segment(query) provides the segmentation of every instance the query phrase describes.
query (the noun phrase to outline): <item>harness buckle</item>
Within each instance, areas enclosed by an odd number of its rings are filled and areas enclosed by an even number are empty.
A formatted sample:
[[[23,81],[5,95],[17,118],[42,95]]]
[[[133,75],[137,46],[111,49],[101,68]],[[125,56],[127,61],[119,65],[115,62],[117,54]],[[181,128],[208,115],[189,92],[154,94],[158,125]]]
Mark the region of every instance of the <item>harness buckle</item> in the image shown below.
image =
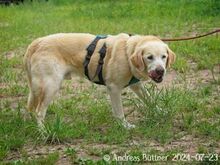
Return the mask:
[[[101,59],[98,63],[101,65],[105,64],[104,63],[103,59],[102,61]]]

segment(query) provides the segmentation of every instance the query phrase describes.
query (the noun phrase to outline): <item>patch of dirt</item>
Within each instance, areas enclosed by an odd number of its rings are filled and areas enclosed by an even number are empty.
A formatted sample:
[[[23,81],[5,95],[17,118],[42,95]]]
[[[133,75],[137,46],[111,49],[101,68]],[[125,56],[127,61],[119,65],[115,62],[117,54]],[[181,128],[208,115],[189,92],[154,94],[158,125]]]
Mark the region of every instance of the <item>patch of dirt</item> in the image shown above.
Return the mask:
[[[8,86],[8,84],[6,83],[0,83],[0,87],[1,89],[9,87]]]
[[[199,70],[196,71],[191,68],[191,70],[184,75],[182,74],[177,73],[176,71],[172,70],[170,72],[169,71],[165,77],[163,82],[156,85],[160,88],[164,88],[162,87],[168,88],[172,86],[176,86],[177,87],[187,84],[187,87],[193,89],[199,85],[203,84],[207,84],[215,81],[220,80],[220,64],[219,64],[214,67],[213,72],[210,70],[209,69]],[[196,64],[192,64],[192,67],[195,67]]]
[[[15,98],[23,97],[27,96],[23,94],[11,95],[1,95],[0,93],[0,99],[7,99],[8,101],[8,98],[12,99]]]
[[[16,55],[17,54],[13,51],[8,51],[10,52],[6,52],[5,55],[8,60],[9,60],[15,57]]]

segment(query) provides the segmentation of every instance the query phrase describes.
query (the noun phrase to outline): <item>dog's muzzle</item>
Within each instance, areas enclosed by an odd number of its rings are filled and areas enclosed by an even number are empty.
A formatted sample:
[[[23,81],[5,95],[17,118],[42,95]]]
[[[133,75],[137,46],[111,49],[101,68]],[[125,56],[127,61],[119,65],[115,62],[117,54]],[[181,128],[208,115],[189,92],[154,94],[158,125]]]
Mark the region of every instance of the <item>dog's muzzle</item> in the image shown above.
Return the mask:
[[[159,83],[163,81],[163,78],[165,71],[162,67],[159,67],[154,70],[152,70],[148,73],[149,77],[157,83]]]

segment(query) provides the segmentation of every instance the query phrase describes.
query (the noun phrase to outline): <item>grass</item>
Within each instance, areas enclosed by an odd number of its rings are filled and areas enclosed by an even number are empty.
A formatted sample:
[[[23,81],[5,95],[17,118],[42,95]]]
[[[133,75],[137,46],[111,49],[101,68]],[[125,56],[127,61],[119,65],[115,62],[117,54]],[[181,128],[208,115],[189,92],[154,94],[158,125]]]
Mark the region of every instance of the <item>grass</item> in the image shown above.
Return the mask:
[[[206,154],[219,152],[220,144],[220,113],[219,86],[220,79],[218,67],[220,63],[220,41],[217,35],[210,36],[206,38],[190,41],[168,43],[177,56],[177,61],[173,67],[177,74],[176,80],[167,87],[160,88],[151,83],[146,83],[145,87],[151,94],[151,99],[147,97],[145,102],[141,102],[129,90],[124,89],[123,102],[129,120],[138,127],[133,130],[127,131],[111,116],[111,108],[104,88],[89,84],[83,80],[75,81],[65,81],[59,97],[49,107],[46,119],[46,132],[40,132],[36,126],[35,120],[24,121],[22,113],[25,109],[28,91],[22,60],[25,50],[32,40],[38,37],[59,32],[87,32],[97,34],[116,34],[122,32],[138,34],[153,34],[162,37],[170,37],[189,36],[206,32],[219,27],[219,11],[220,5],[218,0],[197,0],[193,1],[183,0],[179,1],[171,0],[167,1],[163,0],[158,1],[148,0],[136,2],[132,1],[84,1],[55,0],[47,2],[27,2],[22,5],[0,6],[0,159],[3,164],[43,164],[47,163],[54,164],[66,154],[72,163],[91,164],[106,164],[102,157],[107,154],[113,158],[113,152],[122,156],[126,153],[139,156],[144,153],[163,155],[168,155],[170,161],[175,153],[189,152],[188,146],[193,142],[193,152]],[[55,148],[60,145],[62,150],[49,154],[45,153],[44,157],[37,158],[27,150],[32,146],[48,147]],[[204,69],[211,72],[214,76],[200,75]],[[130,114],[130,110],[135,112]]]
[[[50,165],[54,165],[58,159],[59,158],[59,154],[57,153],[53,153],[51,154],[47,154],[49,155],[45,158],[41,157],[43,158],[38,158],[33,161],[34,160],[17,160],[11,163],[11,164],[22,165],[46,165],[44,164]]]

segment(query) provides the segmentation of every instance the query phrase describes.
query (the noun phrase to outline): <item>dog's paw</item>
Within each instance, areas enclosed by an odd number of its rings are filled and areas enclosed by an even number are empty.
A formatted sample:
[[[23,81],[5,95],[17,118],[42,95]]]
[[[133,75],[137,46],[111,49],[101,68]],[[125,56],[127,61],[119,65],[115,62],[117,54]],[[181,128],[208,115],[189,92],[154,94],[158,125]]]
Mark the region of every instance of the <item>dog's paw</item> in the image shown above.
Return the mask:
[[[133,129],[137,126],[134,125],[129,123],[128,121],[124,119],[122,123],[122,124],[125,128],[129,130],[129,129]]]

